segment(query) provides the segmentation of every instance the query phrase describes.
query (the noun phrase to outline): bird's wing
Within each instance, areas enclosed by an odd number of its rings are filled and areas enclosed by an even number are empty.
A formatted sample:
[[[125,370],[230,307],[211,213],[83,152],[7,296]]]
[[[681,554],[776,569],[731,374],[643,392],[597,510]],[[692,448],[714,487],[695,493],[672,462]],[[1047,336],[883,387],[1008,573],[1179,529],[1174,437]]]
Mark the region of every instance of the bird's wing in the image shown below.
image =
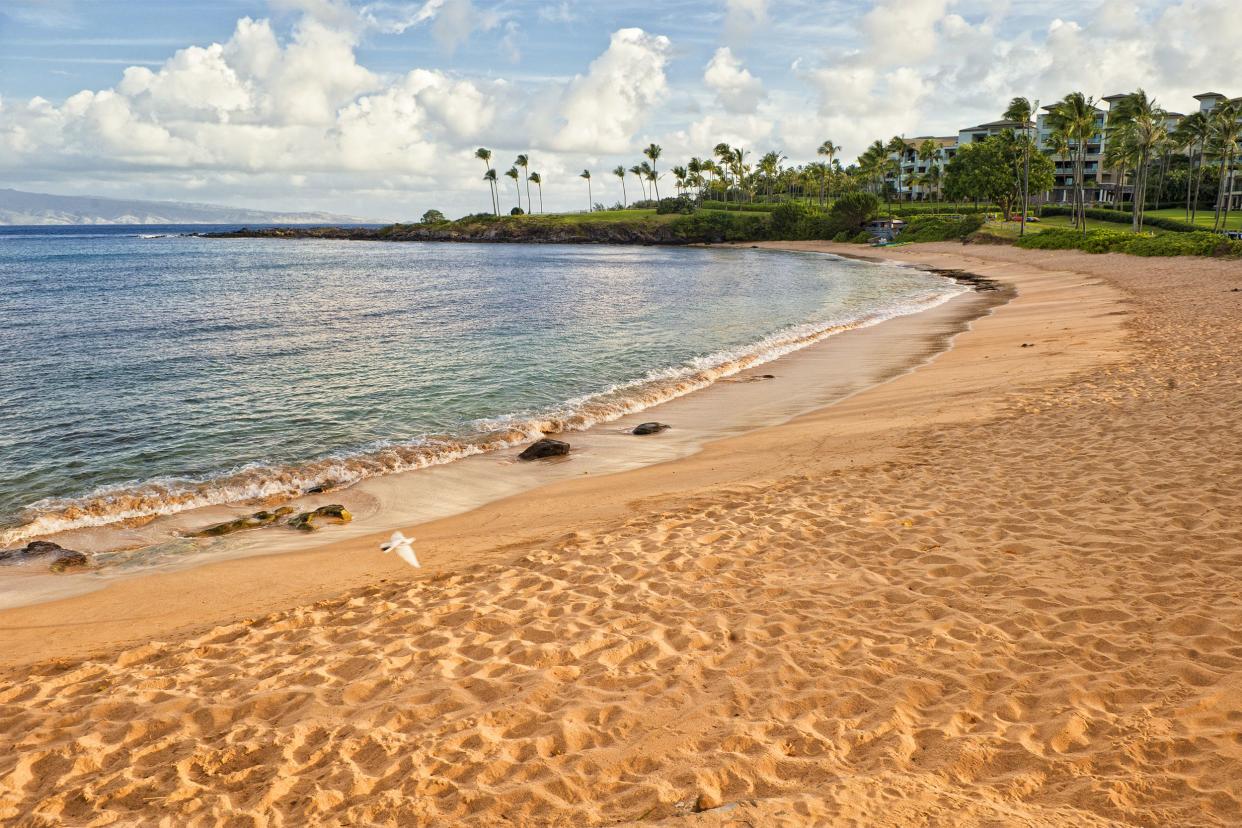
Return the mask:
[[[405,561],[412,566],[418,568],[422,567],[413,549],[408,544],[400,546],[397,550],[398,555]]]

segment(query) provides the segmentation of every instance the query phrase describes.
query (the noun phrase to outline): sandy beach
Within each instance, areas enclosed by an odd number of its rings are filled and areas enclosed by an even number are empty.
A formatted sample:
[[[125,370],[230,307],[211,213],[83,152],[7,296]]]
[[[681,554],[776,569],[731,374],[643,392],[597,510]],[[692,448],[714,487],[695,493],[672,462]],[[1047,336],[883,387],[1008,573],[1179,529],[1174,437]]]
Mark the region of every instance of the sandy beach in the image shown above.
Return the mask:
[[[375,552],[379,535],[124,581],[87,595],[0,612],[0,822],[22,825],[1064,825],[1232,825],[1242,812],[1242,530],[1242,263],[935,244],[884,250],[884,257],[972,272],[1017,290],[928,363],[792,421],[711,442],[690,456],[616,473],[568,478],[414,528],[422,571]],[[783,248],[858,253],[858,246],[789,242]]]

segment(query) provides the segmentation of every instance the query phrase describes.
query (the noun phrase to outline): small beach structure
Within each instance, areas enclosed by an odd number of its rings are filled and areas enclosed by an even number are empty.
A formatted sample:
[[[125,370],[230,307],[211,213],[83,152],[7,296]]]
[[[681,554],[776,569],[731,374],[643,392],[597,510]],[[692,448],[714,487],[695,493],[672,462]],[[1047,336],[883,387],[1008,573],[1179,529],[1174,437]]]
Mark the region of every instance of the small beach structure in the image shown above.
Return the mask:
[[[873,242],[892,242],[906,226],[906,222],[896,218],[880,218],[868,222],[864,229],[871,235]]]

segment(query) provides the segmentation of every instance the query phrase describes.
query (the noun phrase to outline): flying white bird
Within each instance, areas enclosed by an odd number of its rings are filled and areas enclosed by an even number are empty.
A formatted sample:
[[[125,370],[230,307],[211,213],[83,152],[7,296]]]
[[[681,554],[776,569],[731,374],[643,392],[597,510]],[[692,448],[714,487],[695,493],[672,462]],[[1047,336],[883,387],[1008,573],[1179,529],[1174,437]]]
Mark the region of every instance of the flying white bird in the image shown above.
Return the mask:
[[[411,545],[415,539],[406,537],[399,531],[395,531],[388,542],[381,545],[381,550],[385,553],[395,550],[402,559],[413,567],[421,568],[421,565]]]

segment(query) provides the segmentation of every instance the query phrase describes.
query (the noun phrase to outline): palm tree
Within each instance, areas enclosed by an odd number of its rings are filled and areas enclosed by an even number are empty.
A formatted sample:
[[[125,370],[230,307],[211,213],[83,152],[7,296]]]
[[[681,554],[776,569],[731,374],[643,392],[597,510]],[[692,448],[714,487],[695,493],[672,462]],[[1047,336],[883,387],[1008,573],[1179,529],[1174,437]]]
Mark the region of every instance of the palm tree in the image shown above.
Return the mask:
[[[916,156],[923,166],[923,174],[919,185],[926,189],[930,178],[928,175],[933,167],[932,162],[937,159],[939,151],[939,147],[933,139],[928,138],[921,142],[916,150]]]
[[[688,162],[686,166],[687,174],[687,185],[691,187],[701,188],[703,182],[702,174],[704,170],[701,159],[697,157],[692,157]],[[700,198],[703,196],[700,189],[696,197]]]
[[[1122,206],[1124,187],[1128,170],[1137,168],[1139,161],[1136,146],[1128,137],[1127,132],[1121,129],[1113,130],[1106,146],[1102,160],[1104,167],[1116,171],[1116,204],[1119,210]]]
[[[1213,230],[1223,229],[1227,225],[1235,176],[1234,166],[1238,157],[1239,143],[1242,139],[1242,105],[1236,101],[1217,105],[1210,113],[1209,118],[1211,125],[1211,153],[1220,163],[1220,170],[1218,182],[1218,195],[1214,218]]]
[[[662,147],[652,142],[643,152],[646,157],[650,159],[652,166],[652,175],[651,179],[655,184],[655,188],[656,200],[659,201],[658,181],[658,177],[655,173],[655,163],[662,154]]]
[[[902,167],[907,147],[905,140],[899,136],[895,136],[890,139],[887,145],[886,149],[889,154],[896,155],[896,166],[895,170],[896,182],[896,192],[898,201],[902,201]]]
[[[588,212],[593,211],[594,207],[593,197],[591,187],[591,173],[589,169],[584,169],[580,175],[580,177],[586,180],[588,184]]]
[[[517,195],[517,206],[520,211],[521,207],[521,190],[518,182],[520,176],[515,165],[505,172],[505,175],[509,177],[514,181],[515,187],[515,191]]]
[[[817,149],[817,155],[823,156],[828,158],[828,165],[830,168],[836,156],[840,151],[840,147],[830,140],[824,140]],[[821,206],[824,202],[823,187],[821,183]],[[831,196],[830,190],[828,195]]]
[[[1201,183],[1203,163],[1210,131],[1210,121],[1203,112],[1195,112],[1180,121],[1175,132],[1175,139],[1187,151],[1188,163],[1186,212],[1186,220],[1191,223],[1195,221],[1199,188]]]
[[[1049,156],[1064,158],[1070,158],[1071,145],[1068,137],[1064,131],[1058,128],[1054,128],[1045,139],[1045,147]],[[1078,221],[1077,210],[1072,214],[1072,223],[1076,228]],[[1072,203],[1076,205],[1076,200]]]
[[[490,191],[491,191],[495,214],[499,216],[498,203],[496,197],[497,175],[496,170],[489,167],[483,176],[483,180],[488,181]]]
[[[672,171],[676,181],[676,188],[679,196],[686,186],[689,174],[687,167],[683,166],[673,166]]]
[[[485,175],[484,179],[490,181],[489,190],[491,194],[494,213],[499,216],[499,209],[496,188],[495,190],[496,178],[494,170],[490,176]],[[492,170],[490,162],[492,155],[491,150],[480,147],[475,151],[475,157],[481,159],[485,164],[486,169],[490,171]]]
[[[519,154],[515,162],[516,166],[521,167],[526,177],[527,213],[533,212],[533,209],[530,198],[528,167],[529,165],[529,158],[527,154]],[[520,193],[519,195],[519,203],[520,201]]]
[[[1141,88],[1119,100],[1111,110],[1109,116],[1110,132],[1119,133],[1122,140],[1132,144],[1138,153],[1132,220],[1132,229],[1138,233],[1142,228],[1150,162],[1167,136],[1166,122],[1167,114]]]
[[[628,202],[625,185],[625,178],[627,171],[623,165],[619,165],[612,170],[613,174],[618,177],[622,185],[623,191],[623,208],[628,207]]]
[[[641,190],[643,194],[643,199],[647,200],[647,194],[645,182],[643,174],[643,170],[641,166],[636,164],[629,168],[629,172],[635,176],[639,181]]]
[[[1026,98],[1021,96],[1012,98],[1003,115],[1003,119],[1020,122],[1023,126],[1024,141],[1023,154],[1024,161],[1023,176],[1023,196],[1022,219],[1019,231],[1019,236],[1024,236],[1025,228],[1029,206],[1029,176],[1031,139],[1029,133],[1032,116],[1037,106]]]
[[[1086,192],[1084,184],[1086,158],[1089,142],[1098,136],[1097,111],[1093,99],[1080,92],[1071,92],[1050,108],[1048,118],[1051,127],[1063,133],[1072,146],[1074,166],[1074,179],[1077,213],[1082,231],[1086,233]]]
[[[530,172],[528,178],[528,182],[534,182],[537,186],[540,198],[540,213],[543,214],[542,195],[542,182],[541,175],[537,172]]]
[[[729,193],[729,188],[728,171],[730,170],[733,158],[733,150],[727,143],[721,142],[715,146],[713,152],[719,160],[719,171],[721,176],[724,193],[725,208],[728,209]]]

